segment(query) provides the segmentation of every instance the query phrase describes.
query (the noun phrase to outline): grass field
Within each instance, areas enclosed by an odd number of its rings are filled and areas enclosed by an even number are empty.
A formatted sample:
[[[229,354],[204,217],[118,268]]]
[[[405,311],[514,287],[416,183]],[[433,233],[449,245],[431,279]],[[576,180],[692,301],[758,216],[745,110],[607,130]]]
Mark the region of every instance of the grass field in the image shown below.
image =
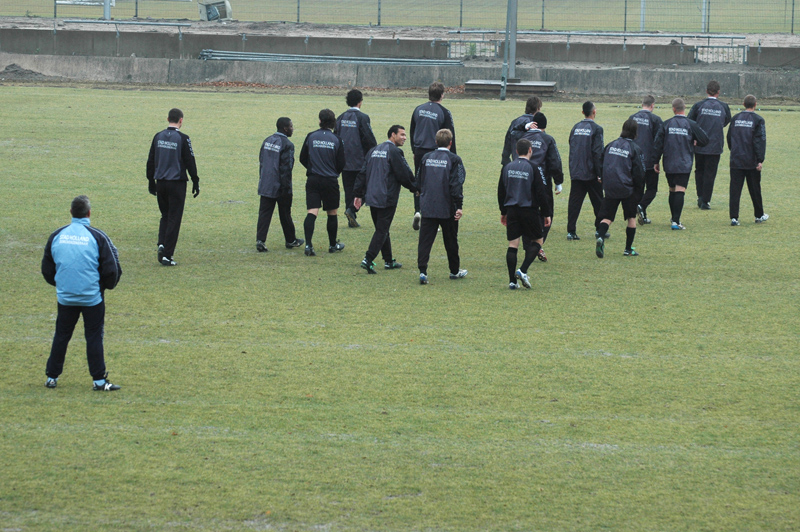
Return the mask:
[[[234,17],[243,21],[299,21],[307,23],[377,25],[380,5],[380,24],[387,26],[436,26],[505,29],[507,0],[440,0],[434,9],[421,0],[230,0]],[[632,0],[562,0],[556,1],[518,0],[518,23],[520,29],[607,31],[640,31],[641,2]],[[744,0],[708,0],[709,31],[720,33],[789,33],[792,29],[794,3],[786,0],[768,0],[755,3]],[[645,4],[645,27],[646,31],[702,32],[703,0],[671,0],[667,3],[648,0]],[[138,0],[139,18],[198,20],[197,3],[184,1]],[[0,6],[0,15],[53,17],[53,0],[23,0]],[[101,18],[103,7],[72,6],[62,5],[57,8],[60,17]],[[135,16],[137,2],[133,0],[117,0],[111,15],[118,20]]]
[[[798,249],[793,239],[800,199],[796,181],[796,109],[762,110],[769,131],[763,195],[770,221],[755,226],[745,191],[741,227],[728,226],[726,151],[710,211],[699,211],[687,200],[684,232],[670,232],[664,185],[650,211],[654,224],[638,230],[636,259],[622,257],[625,234],[617,221],[603,261],[595,258],[588,201],[578,225],[581,242],[565,241],[568,185],[556,201],[554,229],[545,247],[551,261],[532,266],[533,291],[507,290],[504,236],[494,198],[503,132],[524,106],[520,101],[445,100],[455,117],[459,150],[468,171],[460,236],[462,265],[471,272],[464,281],[449,281],[442,242],[435,242],[428,287],[418,285],[411,196],[403,193],[392,235],[400,270],[368,276],[358,267],[371,235],[371,223],[353,231],[340,222],[344,253],[309,258],[284,248],[276,214],[264,254],[255,253],[257,151],[281,114],[294,118],[297,145],[313,127],[318,108],[344,109],[344,96],[253,94],[3,86],[0,181],[9,201],[0,216],[0,413],[0,530],[590,530],[797,530],[800,520]],[[92,199],[92,222],[115,239],[124,271],[119,287],[107,295],[106,358],[112,381],[123,389],[109,395],[92,392],[80,332],[73,341],[58,389],[44,389],[44,370],[54,327],[55,293],[38,272],[44,244],[52,230],[69,222],[69,201],[83,192]],[[157,206],[147,191],[144,170],[150,140],[174,105],[182,108],[198,159],[202,194],[188,201],[174,269],[156,264]],[[404,125],[420,98],[366,96],[365,106],[379,138],[396,121]],[[566,162],[568,129],[580,118],[580,103],[547,103],[544,110]],[[635,107],[634,103],[599,104],[598,120],[610,142]],[[294,217],[302,233],[304,178],[296,169]]]

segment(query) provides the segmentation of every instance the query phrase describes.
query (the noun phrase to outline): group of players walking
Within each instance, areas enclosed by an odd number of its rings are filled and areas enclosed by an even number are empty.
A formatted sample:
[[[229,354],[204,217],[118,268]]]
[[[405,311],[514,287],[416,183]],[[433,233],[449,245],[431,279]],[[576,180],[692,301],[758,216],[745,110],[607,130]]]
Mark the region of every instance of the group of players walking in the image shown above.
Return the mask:
[[[320,208],[325,211],[329,253],[341,252],[346,246],[338,239],[339,174],[342,178],[348,227],[359,227],[358,215],[362,205],[368,205],[375,230],[360,266],[369,274],[377,273],[375,260],[380,253],[386,270],[401,268],[392,251],[390,231],[402,187],[414,193],[413,229],[419,231],[417,267],[421,284],[428,284],[428,260],[438,232],[442,233],[452,280],[463,279],[468,271],[459,267],[458,224],[463,212],[463,186],[466,174],[462,159],[456,153],[455,130],[451,113],[441,104],[445,86],[437,82],[429,86],[429,100],[413,110],[408,135],[402,125],[392,125],[381,145],[375,139],[368,115],[360,110],[364,96],[356,89],[347,92],[348,109],[337,118],[329,108],[319,112],[319,129],[306,135],[298,159],[306,170],[306,215],[303,225],[304,239],[297,238],[291,212],[295,147],[290,139],[294,130],[291,118],[279,117],[276,132],[264,140],[260,149],[259,210],[255,248],[263,253],[272,215],[277,204],[287,249],[304,246],[306,256],[316,255],[313,239]],[[584,119],[574,125],[569,136],[569,169],[571,184],[567,216],[567,240],[578,241],[577,221],[587,194],[593,208],[597,257],[604,258],[608,231],[621,205],[627,225],[624,256],[638,256],[633,246],[637,224],[650,224],[646,211],[656,196],[662,163],[669,188],[670,225],[673,230],[685,230],[680,218],[694,160],[698,208],[709,210],[727,125],[727,141],[730,152],[730,225],[739,225],[739,201],[745,181],[753,202],[756,224],[768,219],[761,202],[760,175],[766,149],[764,119],[755,113],[756,99],[749,94],[744,100],[745,110],[732,118],[728,105],[718,99],[720,85],[712,80],[707,87],[708,97],[693,106],[687,116],[683,99],[672,100],[673,117],[663,120],[653,112],[655,99],[646,95],[641,109],[624,122],[619,138],[604,145],[603,128],[595,122],[597,109],[591,101],[583,104]],[[498,186],[498,203],[508,240],[507,261],[510,288],[531,287],[527,271],[534,260],[548,261],[543,247],[553,222],[553,193],[561,194],[564,176],[556,141],[546,133],[547,123],[539,97],[527,100],[524,114],[512,121],[506,133],[501,160],[502,170]],[[162,265],[172,266],[188,180],[191,176],[195,198],[199,193],[199,179],[189,138],[179,131],[184,115],[176,108],[168,114],[169,127],[154,137],[147,166],[150,192],[157,196],[161,217],[158,240],[158,260]],[[410,139],[414,161],[413,173],[401,148]],[[524,245],[525,257],[517,269],[519,242]]]

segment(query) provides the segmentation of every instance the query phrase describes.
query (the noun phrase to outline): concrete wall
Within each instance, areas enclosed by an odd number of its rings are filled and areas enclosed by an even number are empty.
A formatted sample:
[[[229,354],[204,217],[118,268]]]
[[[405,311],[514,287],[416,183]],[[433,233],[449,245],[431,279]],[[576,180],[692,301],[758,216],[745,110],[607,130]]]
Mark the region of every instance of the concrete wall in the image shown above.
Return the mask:
[[[0,53],[0,70],[13,63],[23,68],[47,75],[85,81],[166,84],[191,84],[220,81],[236,81],[277,85],[308,85],[350,87],[377,87],[400,88],[427,87],[432,81],[440,80],[447,85],[461,85],[471,79],[500,79],[500,66],[428,67],[335,64],[236,62],[120,57],[69,57],[50,55]],[[800,71],[714,71],[707,68],[661,69],[631,67],[628,71],[611,68],[575,68],[567,64],[562,68],[517,68],[518,75],[525,80],[555,81],[558,89],[574,95],[627,95],[648,92],[658,95],[702,96],[711,76],[722,84],[722,97],[738,100],[750,92],[760,98],[773,97],[800,98]]]

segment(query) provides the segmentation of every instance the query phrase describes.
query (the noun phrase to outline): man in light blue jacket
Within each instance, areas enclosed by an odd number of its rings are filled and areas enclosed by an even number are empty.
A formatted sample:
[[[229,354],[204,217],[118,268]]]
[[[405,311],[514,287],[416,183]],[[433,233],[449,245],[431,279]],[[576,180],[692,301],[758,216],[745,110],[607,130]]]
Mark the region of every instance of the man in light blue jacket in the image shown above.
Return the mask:
[[[55,333],[46,369],[47,378],[45,386],[54,389],[62,372],[68,344],[81,313],[83,315],[89,370],[94,382],[94,391],[115,391],[121,387],[108,382],[104,359],[103,342],[105,309],[104,291],[113,289],[117,284],[122,273],[117,250],[110,239],[104,232],[90,226],[91,207],[88,196],[80,195],[71,202],[72,223],[52,233],[46,245],[42,262],[42,273],[45,280],[57,289],[58,310]]]

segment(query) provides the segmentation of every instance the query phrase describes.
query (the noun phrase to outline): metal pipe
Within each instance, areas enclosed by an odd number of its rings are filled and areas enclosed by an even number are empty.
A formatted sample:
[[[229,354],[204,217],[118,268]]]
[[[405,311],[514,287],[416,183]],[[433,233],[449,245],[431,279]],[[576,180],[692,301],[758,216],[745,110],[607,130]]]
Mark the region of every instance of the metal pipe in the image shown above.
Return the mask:
[[[509,13],[510,28],[511,32],[509,38],[510,39],[509,46],[509,61],[508,78],[516,78],[516,51],[517,29],[518,1],[516,0],[509,0]]]
[[[459,28],[463,27],[463,0],[460,0],[460,4],[459,21]]]
[[[545,26],[545,0],[542,0],[541,20],[541,30],[544,30]]]
[[[585,32],[577,31],[573,32],[565,31],[548,31],[525,30],[516,32],[519,35],[538,35],[561,36],[588,36],[611,37],[646,38],[671,38],[704,39],[736,39],[743,40],[747,37],[738,35],[710,35],[688,34],[648,33],[629,32],[627,33],[617,32]],[[456,34],[477,34],[500,33],[496,30],[452,30],[447,33]]]
[[[645,18],[646,4],[646,0],[641,0],[640,9],[640,31],[645,31]]]
[[[624,0],[624,21],[623,32],[626,33],[627,31],[627,12],[628,0]]]
[[[297,0],[297,16],[296,21],[299,25],[300,21],[300,0]]]
[[[378,9],[377,16],[377,26],[381,26],[381,0],[378,0],[377,5]]]
[[[707,1],[709,0],[702,0],[701,21],[701,32],[706,34],[707,30]]]
[[[110,10],[110,6],[111,0],[104,0],[103,11],[103,16],[104,20],[109,20],[111,19]]]
[[[67,19],[61,22],[64,23],[100,24],[129,25],[152,26],[160,26],[183,27],[191,27],[192,23],[177,23],[155,22],[127,21],[116,21],[94,20],[72,19]]]
[[[138,20],[138,6],[139,0],[135,0],[135,13],[134,18],[137,18]]]
[[[791,34],[794,34],[794,30],[795,10],[795,0],[792,0],[792,8],[791,27]]]
[[[57,18],[57,0],[53,0],[54,10],[54,19]]]

